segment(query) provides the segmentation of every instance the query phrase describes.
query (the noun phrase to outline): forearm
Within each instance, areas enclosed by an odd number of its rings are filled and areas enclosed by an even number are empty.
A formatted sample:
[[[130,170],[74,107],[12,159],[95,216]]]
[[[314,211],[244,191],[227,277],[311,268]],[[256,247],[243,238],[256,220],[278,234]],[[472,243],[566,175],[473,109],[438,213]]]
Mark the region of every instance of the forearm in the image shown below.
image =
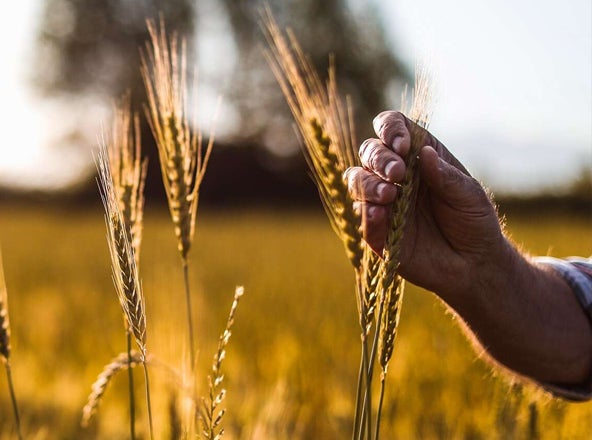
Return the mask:
[[[512,370],[541,382],[560,384],[579,384],[589,380],[592,370],[592,326],[574,294],[562,278],[551,269],[532,263],[506,240],[491,257],[481,261],[471,268],[470,282],[462,291],[442,292],[440,296],[463,318],[480,343],[491,356]]]

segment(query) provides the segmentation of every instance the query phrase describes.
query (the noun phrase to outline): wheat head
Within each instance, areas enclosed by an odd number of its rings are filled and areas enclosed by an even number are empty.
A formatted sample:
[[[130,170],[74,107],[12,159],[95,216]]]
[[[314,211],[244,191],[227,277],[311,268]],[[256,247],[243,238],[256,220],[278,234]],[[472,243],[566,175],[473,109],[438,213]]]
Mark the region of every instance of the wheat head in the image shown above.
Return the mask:
[[[94,416],[111,380],[121,371],[127,370],[129,367],[133,368],[142,363],[142,355],[136,351],[132,351],[131,356],[132,361],[130,366],[127,352],[121,353],[105,366],[102,372],[98,375],[97,380],[91,385],[91,393],[88,398],[87,403],[84,407],[82,413],[81,425],[86,428]]]
[[[168,37],[165,28],[163,18],[158,27],[153,20],[147,23],[150,36],[150,41],[141,55],[141,71],[148,97],[147,116],[157,145],[163,181],[182,259],[186,261],[193,239],[200,188],[212,150],[214,138],[213,133],[204,149],[201,132],[192,131],[188,117],[189,105],[187,98],[186,47],[184,40],[180,45],[176,33]],[[196,107],[193,101],[190,106]]]
[[[344,244],[347,256],[356,271],[360,271],[363,257],[362,241],[360,229],[361,219],[353,207],[353,200],[343,179],[343,175],[347,168],[358,164],[351,108],[349,101],[346,106],[338,95],[333,66],[329,70],[329,80],[324,84],[303,52],[293,34],[289,30],[287,38],[281,31],[267,8],[264,12],[264,20],[268,47],[266,57],[295,119],[300,134],[303,140],[303,151],[327,214],[335,232]]]
[[[7,291],[3,269],[2,255],[0,251],[0,356],[5,363],[9,361],[11,351],[10,338],[11,335],[7,301]]]
[[[107,143],[107,151],[109,166],[115,190],[126,229],[131,232],[130,240],[135,256],[139,257],[142,235],[142,228],[144,201],[144,187],[148,163],[148,159],[141,160],[141,136],[139,115],[131,112],[130,96],[127,94],[114,106],[111,136]]]
[[[130,234],[126,227],[112,179],[106,147],[102,144],[97,156],[97,166],[99,174],[99,183],[103,204],[106,212],[105,217],[107,229],[107,239],[110,251],[113,279],[119,300],[126,317],[127,323],[133,334],[142,356],[146,357],[146,319],[144,298],[138,272],[138,268],[134,251],[129,238]]]
[[[216,353],[215,353],[210,375],[208,375],[208,387],[209,393],[208,397],[202,399],[202,406],[201,417],[203,425],[202,435],[204,439],[211,440],[217,440],[222,437],[224,430],[221,425],[226,409],[218,410],[226,395],[226,390],[222,386],[224,375],[222,374],[221,367],[226,355],[226,348],[229,342],[239,301],[244,293],[244,288],[240,286],[235,289],[234,298],[226,324],[225,328],[219,339]]]

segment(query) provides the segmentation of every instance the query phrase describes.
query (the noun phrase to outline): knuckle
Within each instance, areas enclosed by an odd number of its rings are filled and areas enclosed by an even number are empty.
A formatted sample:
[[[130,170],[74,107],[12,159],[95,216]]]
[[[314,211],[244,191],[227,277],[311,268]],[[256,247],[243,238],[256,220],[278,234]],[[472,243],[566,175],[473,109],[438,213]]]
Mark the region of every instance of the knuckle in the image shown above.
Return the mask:
[[[359,149],[359,154],[360,158],[363,158],[367,153],[367,151],[371,146],[373,140],[371,139],[367,139],[363,141]]]

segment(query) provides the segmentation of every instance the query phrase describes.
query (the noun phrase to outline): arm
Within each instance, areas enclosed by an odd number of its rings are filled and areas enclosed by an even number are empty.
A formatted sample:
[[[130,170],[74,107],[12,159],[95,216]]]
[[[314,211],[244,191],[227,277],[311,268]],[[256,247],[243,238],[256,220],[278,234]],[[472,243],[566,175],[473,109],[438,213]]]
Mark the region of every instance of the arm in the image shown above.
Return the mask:
[[[420,184],[417,202],[407,223],[401,256],[400,274],[411,282],[434,292],[462,318],[473,335],[491,357],[517,373],[544,383],[575,385],[589,381],[592,373],[592,325],[566,282],[555,271],[543,265],[537,265],[515,248],[503,233],[495,208],[483,188],[436,138],[425,131],[425,147],[421,149],[419,162]],[[403,158],[407,155],[410,146],[409,129],[411,122],[400,113],[384,112],[375,119],[374,126],[379,138],[365,141],[360,150],[363,168],[351,168],[347,173],[350,191],[365,214],[364,235],[372,248],[379,252],[384,244],[389,209],[397,194],[395,183],[401,180],[405,167]]]

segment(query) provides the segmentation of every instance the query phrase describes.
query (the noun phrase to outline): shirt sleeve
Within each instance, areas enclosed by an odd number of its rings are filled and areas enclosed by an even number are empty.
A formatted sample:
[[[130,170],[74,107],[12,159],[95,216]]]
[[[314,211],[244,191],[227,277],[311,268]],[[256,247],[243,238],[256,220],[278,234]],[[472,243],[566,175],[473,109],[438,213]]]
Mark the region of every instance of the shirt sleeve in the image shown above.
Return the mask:
[[[570,257],[566,259],[559,259],[551,257],[537,257],[533,259],[538,264],[548,265],[561,275],[576,296],[592,324],[592,258]],[[592,376],[586,383],[579,386],[568,386],[549,384],[541,384],[542,387],[553,394],[568,400],[577,401],[586,401],[592,399]]]

